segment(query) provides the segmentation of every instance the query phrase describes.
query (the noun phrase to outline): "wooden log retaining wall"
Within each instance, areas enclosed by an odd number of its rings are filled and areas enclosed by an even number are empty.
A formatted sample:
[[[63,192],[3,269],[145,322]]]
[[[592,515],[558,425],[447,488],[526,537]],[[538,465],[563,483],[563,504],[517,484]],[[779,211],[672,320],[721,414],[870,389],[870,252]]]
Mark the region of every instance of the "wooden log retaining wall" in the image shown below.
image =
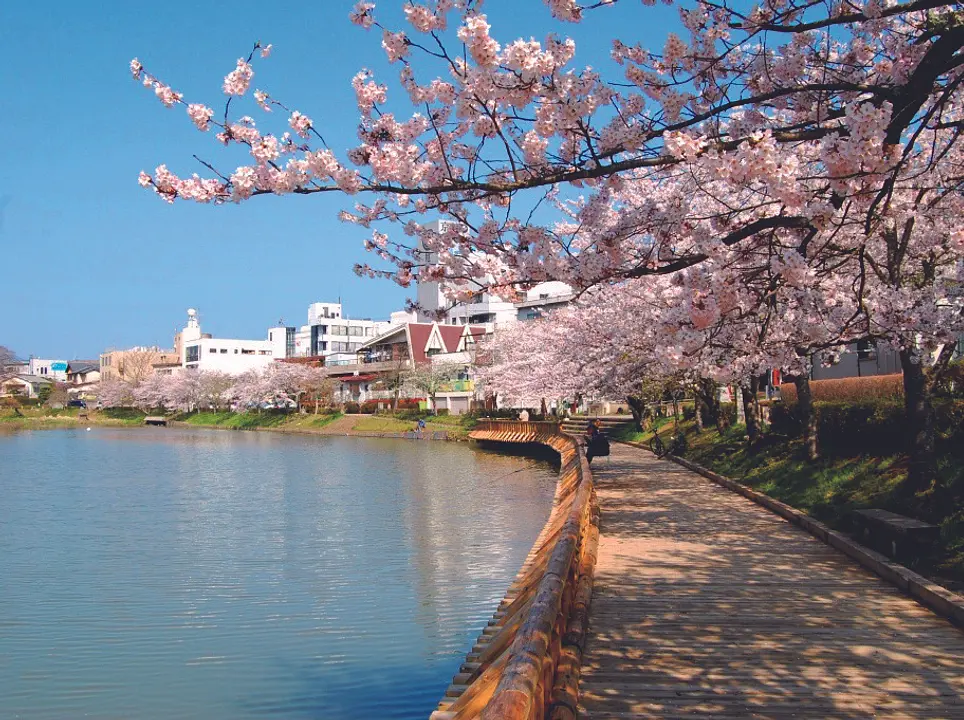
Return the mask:
[[[588,463],[577,439],[563,433],[555,422],[482,421],[470,435],[473,439],[513,443],[541,443],[554,449],[561,455],[561,466],[551,514],[511,586],[446,692],[430,720],[571,720],[576,717],[579,672],[587,631],[598,539],[598,506]]]

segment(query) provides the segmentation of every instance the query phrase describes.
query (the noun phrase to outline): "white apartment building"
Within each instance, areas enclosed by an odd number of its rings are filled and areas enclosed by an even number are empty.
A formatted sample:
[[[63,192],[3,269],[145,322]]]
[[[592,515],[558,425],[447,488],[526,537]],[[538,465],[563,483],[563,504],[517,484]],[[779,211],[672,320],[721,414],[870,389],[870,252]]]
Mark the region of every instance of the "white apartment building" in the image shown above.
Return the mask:
[[[392,322],[376,321],[369,319],[354,319],[346,317],[341,303],[317,302],[308,306],[308,323],[293,332],[292,351],[291,355],[296,357],[319,356],[329,357],[334,354],[356,352],[361,345],[382,333],[392,326]]]
[[[490,332],[496,326],[542,317],[547,310],[567,304],[575,297],[572,288],[565,283],[554,281],[540,283],[527,291],[525,300],[518,302],[509,302],[490,292],[478,292],[468,302],[454,303],[444,296],[442,283],[434,282],[417,283],[418,322],[423,323],[437,322],[448,325],[485,325]],[[436,220],[425,226],[437,232],[442,232],[452,221]],[[433,253],[420,249],[418,261],[429,263],[436,261]]]
[[[180,359],[182,368],[224,372],[232,375],[263,368],[275,361],[289,356],[289,351],[294,352],[295,328],[281,326],[269,328],[267,340],[250,340],[218,338],[202,333],[197,313],[194,309],[189,309],[187,325],[179,334]]]
[[[67,360],[47,359],[35,358],[31,357],[27,364],[26,374],[52,380],[58,382],[66,382],[68,362]]]

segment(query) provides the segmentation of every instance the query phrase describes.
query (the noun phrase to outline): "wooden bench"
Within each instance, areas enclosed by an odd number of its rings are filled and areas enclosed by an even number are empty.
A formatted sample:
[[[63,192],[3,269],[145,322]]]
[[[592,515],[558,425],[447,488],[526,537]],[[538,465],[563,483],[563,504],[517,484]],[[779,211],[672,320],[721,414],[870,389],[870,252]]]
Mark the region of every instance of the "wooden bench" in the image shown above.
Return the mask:
[[[893,558],[916,559],[926,552],[939,538],[941,530],[938,526],[881,509],[864,509],[853,511],[854,518],[868,544]]]
[[[167,419],[162,416],[149,416],[145,417],[144,421],[146,425],[162,426],[167,426]]]

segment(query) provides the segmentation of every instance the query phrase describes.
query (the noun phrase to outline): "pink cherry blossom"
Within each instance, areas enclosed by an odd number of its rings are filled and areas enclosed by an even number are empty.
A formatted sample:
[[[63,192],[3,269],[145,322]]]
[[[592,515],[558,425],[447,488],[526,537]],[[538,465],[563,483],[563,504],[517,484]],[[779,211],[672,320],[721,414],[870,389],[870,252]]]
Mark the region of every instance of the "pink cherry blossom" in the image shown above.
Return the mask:
[[[250,64],[243,59],[238,59],[236,68],[225,77],[223,88],[225,94],[238,96],[244,95],[247,91],[254,73]]]
[[[187,112],[192,121],[199,130],[206,131],[209,129],[211,119],[214,113],[213,110],[201,104],[192,103],[188,105]]]
[[[374,21],[373,11],[375,7],[375,3],[362,0],[355,5],[349,16],[351,21],[355,24],[367,29],[371,27]]]
[[[268,102],[270,98],[268,94],[260,90],[255,90],[254,97],[257,103],[263,110],[267,112],[271,112],[271,108]]]
[[[310,132],[312,125],[311,119],[297,111],[294,111],[289,119],[289,124],[294,131],[299,135],[305,138],[310,137]]]

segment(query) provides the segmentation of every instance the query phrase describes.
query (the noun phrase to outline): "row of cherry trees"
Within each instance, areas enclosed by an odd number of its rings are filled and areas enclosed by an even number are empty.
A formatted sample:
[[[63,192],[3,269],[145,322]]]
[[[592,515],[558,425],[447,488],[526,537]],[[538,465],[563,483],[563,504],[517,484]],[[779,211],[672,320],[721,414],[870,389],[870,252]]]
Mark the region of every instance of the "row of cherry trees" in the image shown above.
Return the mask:
[[[146,411],[158,409],[173,411],[190,412],[204,409],[221,410],[232,408],[242,410],[266,407],[293,407],[312,406],[315,412],[332,404],[334,382],[326,376],[324,369],[300,364],[275,363],[262,370],[253,370],[234,376],[218,371],[186,371],[169,375],[154,374],[140,381],[109,380],[99,383],[95,394],[103,407],[136,407]]]
[[[250,153],[250,162],[228,172],[205,160],[206,176],[180,177],[163,164],[139,180],[167,201],[238,202],[263,194],[347,193],[361,198],[342,218],[372,231],[366,245],[384,264],[358,266],[360,275],[390,277],[405,287],[415,280],[443,280],[453,301],[489,287],[508,297],[544,280],[565,281],[584,293],[579,324],[588,333],[603,328],[627,341],[560,363],[574,370],[592,365],[619,378],[656,367],[711,378],[738,372],[744,379],[773,366],[804,377],[811,353],[832,353],[856,339],[887,341],[900,352],[913,454],[909,484],[925,489],[935,477],[932,390],[945,372],[964,324],[964,164],[961,151],[964,18],[952,0],[667,0],[679,10],[679,24],[661,47],[645,48],[620,32],[645,24],[645,6],[636,22],[610,20],[629,0],[581,3],[576,0],[543,0],[556,24],[583,22],[612,37],[610,57],[620,72],[608,78],[589,65],[576,66],[574,40],[551,33],[543,40],[497,40],[480,0],[414,0],[403,4],[406,27],[388,27],[372,2],[358,2],[350,17],[357,26],[380,33],[382,50],[399,71],[395,88],[363,70],[353,80],[360,115],[357,142],[337,153],[311,118],[260,88],[253,93],[259,111],[279,111],[288,118],[283,135],[236,111],[254,81],[254,65],[271,52],[260,44],[224,78],[224,113],[186,99],[135,59],[131,72],[168,107],[184,107],[195,127]],[[424,224],[435,216],[453,221],[437,232]]]

